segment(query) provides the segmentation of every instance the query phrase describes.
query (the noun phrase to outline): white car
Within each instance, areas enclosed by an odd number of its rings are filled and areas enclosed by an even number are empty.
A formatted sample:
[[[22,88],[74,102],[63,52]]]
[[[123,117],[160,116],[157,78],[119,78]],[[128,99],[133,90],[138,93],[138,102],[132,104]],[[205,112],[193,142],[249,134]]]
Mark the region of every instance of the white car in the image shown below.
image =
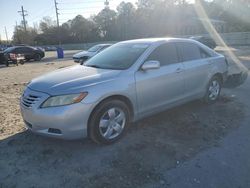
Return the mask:
[[[111,46],[113,44],[98,44],[100,45],[96,45],[92,47],[86,51],[82,51],[74,55],[73,56],[74,63],[75,62],[79,63],[80,62],[82,63],[88,59],[89,59],[105,49]]]

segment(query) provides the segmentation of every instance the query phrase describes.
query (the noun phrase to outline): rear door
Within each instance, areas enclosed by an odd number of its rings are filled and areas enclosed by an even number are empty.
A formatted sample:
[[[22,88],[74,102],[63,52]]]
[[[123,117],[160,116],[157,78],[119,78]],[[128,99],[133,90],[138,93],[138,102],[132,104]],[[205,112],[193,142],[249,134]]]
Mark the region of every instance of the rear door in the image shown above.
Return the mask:
[[[179,62],[177,52],[176,45],[173,43],[165,43],[155,49],[149,56],[145,61],[155,60],[160,62],[160,68],[158,69],[144,71],[142,70],[138,70],[135,75],[137,95],[138,107],[140,114],[147,114],[153,111],[159,111],[167,106],[167,104],[173,103],[177,101],[182,98],[184,91],[183,64]]]
[[[207,83],[208,83],[210,66],[209,59],[210,55],[206,53],[206,51],[201,48],[201,47],[194,43],[188,42],[178,42],[177,45],[178,52],[184,67],[185,71],[183,75],[185,80],[185,93],[187,97],[189,97],[203,94],[205,90]]]

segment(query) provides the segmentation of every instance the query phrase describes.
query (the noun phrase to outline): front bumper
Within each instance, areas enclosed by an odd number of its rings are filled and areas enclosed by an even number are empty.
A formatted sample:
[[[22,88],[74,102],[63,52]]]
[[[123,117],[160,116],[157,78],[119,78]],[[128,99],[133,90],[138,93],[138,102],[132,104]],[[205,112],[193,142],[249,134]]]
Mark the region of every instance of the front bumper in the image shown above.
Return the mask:
[[[79,63],[81,59],[79,58],[73,57],[74,62]]]
[[[20,103],[21,113],[26,126],[28,129],[37,134],[56,138],[67,139],[77,139],[87,137],[87,129],[88,119],[92,110],[95,106],[91,104],[85,104],[81,102],[76,104],[69,105],[57,107],[41,108],[40,109],[40,105],[50,96],[47,94],[31,90],[32,89],[27,88],[24,94],[21,99]],[[40,98],[30,107],[23,103],[23,98],[25,98],[25,95],[39,96]]]

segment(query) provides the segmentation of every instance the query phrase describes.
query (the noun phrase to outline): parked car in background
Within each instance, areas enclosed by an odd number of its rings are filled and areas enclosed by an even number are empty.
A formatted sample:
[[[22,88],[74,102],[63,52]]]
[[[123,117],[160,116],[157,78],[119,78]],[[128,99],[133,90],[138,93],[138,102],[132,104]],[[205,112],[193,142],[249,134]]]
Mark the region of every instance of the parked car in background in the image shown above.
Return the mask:
[[[196,99],[203,99],[208,103],[214,103],[219,97],[222,86],[227,77],[228,66],[225,57],[202,44],[196,41],[187,39],[181,39],[164,38],[160,39],[146,39],[127,41],[118,43],[101,52],[89,60],[83,65],[77,65],[69,68],[58,70],[32,80],[27,86],[21,98],[20,104],[22,116],[28,129],[38,134],[57,138],[70,139],[76,139],[88,136],[98,143],[111,143],[119,139],[124,134],[128,127],[129,123],[153,114],[187,102]]]
[[[24,64],[25,60],[25,58],[23,54],[10,53],[6,53],[3,51],[1,51],[0,54],[0,64],[6,64],[4,65],[9,66],[10,63],[13,63],[17,65],[20,64]]]
[[[44,51],[56,51],[57,49],[57,47],[53,46],[45,46],[47,47],[43,47]]]
[[[213,37],[207,36],[194,36],[189,38],[197,41],[207,46],[212,49],[215,49],[217,45],[216,46],[216,42],[211,38]]]
[[[0,44],[0,51],[3,51],[8,48],[13,46],[14,45],[8,44],[9,45],[4,44]]]
[[[3,52],[6,54],[23,54],[25,58],[26,61],[28,61],[32,59],[36,61],[40,61],[45,55],[44,51],[41,50],[30,46],[15,46],[13,47],[8,48]]]
[[[74,55],[73,56],[73,60],[78,63],[82,63],[94,56],[105,49],[111,46],[113,44],[100,44],[96,45],[92,47],[86,51],[82,51]]]

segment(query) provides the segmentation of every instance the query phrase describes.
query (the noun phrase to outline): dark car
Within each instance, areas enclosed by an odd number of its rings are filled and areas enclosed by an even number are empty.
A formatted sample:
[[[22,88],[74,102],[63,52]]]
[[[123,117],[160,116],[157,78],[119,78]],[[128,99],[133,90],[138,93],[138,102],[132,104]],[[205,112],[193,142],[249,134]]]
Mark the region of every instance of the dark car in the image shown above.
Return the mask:
[[[36,61],[40,61],[45,55],[44,51],[41,50],[30,46],[15,46],[10,48],[9,48],[4,51],[5,54],[23,54],[25,58],[26,61],[28,61],[32,59]]]
[[[4,65],[9,66],[9,63],[13,63],[17,65],[20,63],[20,64],[24,64],[25,58],[23,54],[7,53],[5,51],[1,51],[0,54],[0,64],[6,64]]]
[[[213,37],[207,36],[194,36],[189,38],[197,41],[200,42],[205,45],[212,49],[216,48],[217,44],[216,46],[216,42],[211,38]]]

